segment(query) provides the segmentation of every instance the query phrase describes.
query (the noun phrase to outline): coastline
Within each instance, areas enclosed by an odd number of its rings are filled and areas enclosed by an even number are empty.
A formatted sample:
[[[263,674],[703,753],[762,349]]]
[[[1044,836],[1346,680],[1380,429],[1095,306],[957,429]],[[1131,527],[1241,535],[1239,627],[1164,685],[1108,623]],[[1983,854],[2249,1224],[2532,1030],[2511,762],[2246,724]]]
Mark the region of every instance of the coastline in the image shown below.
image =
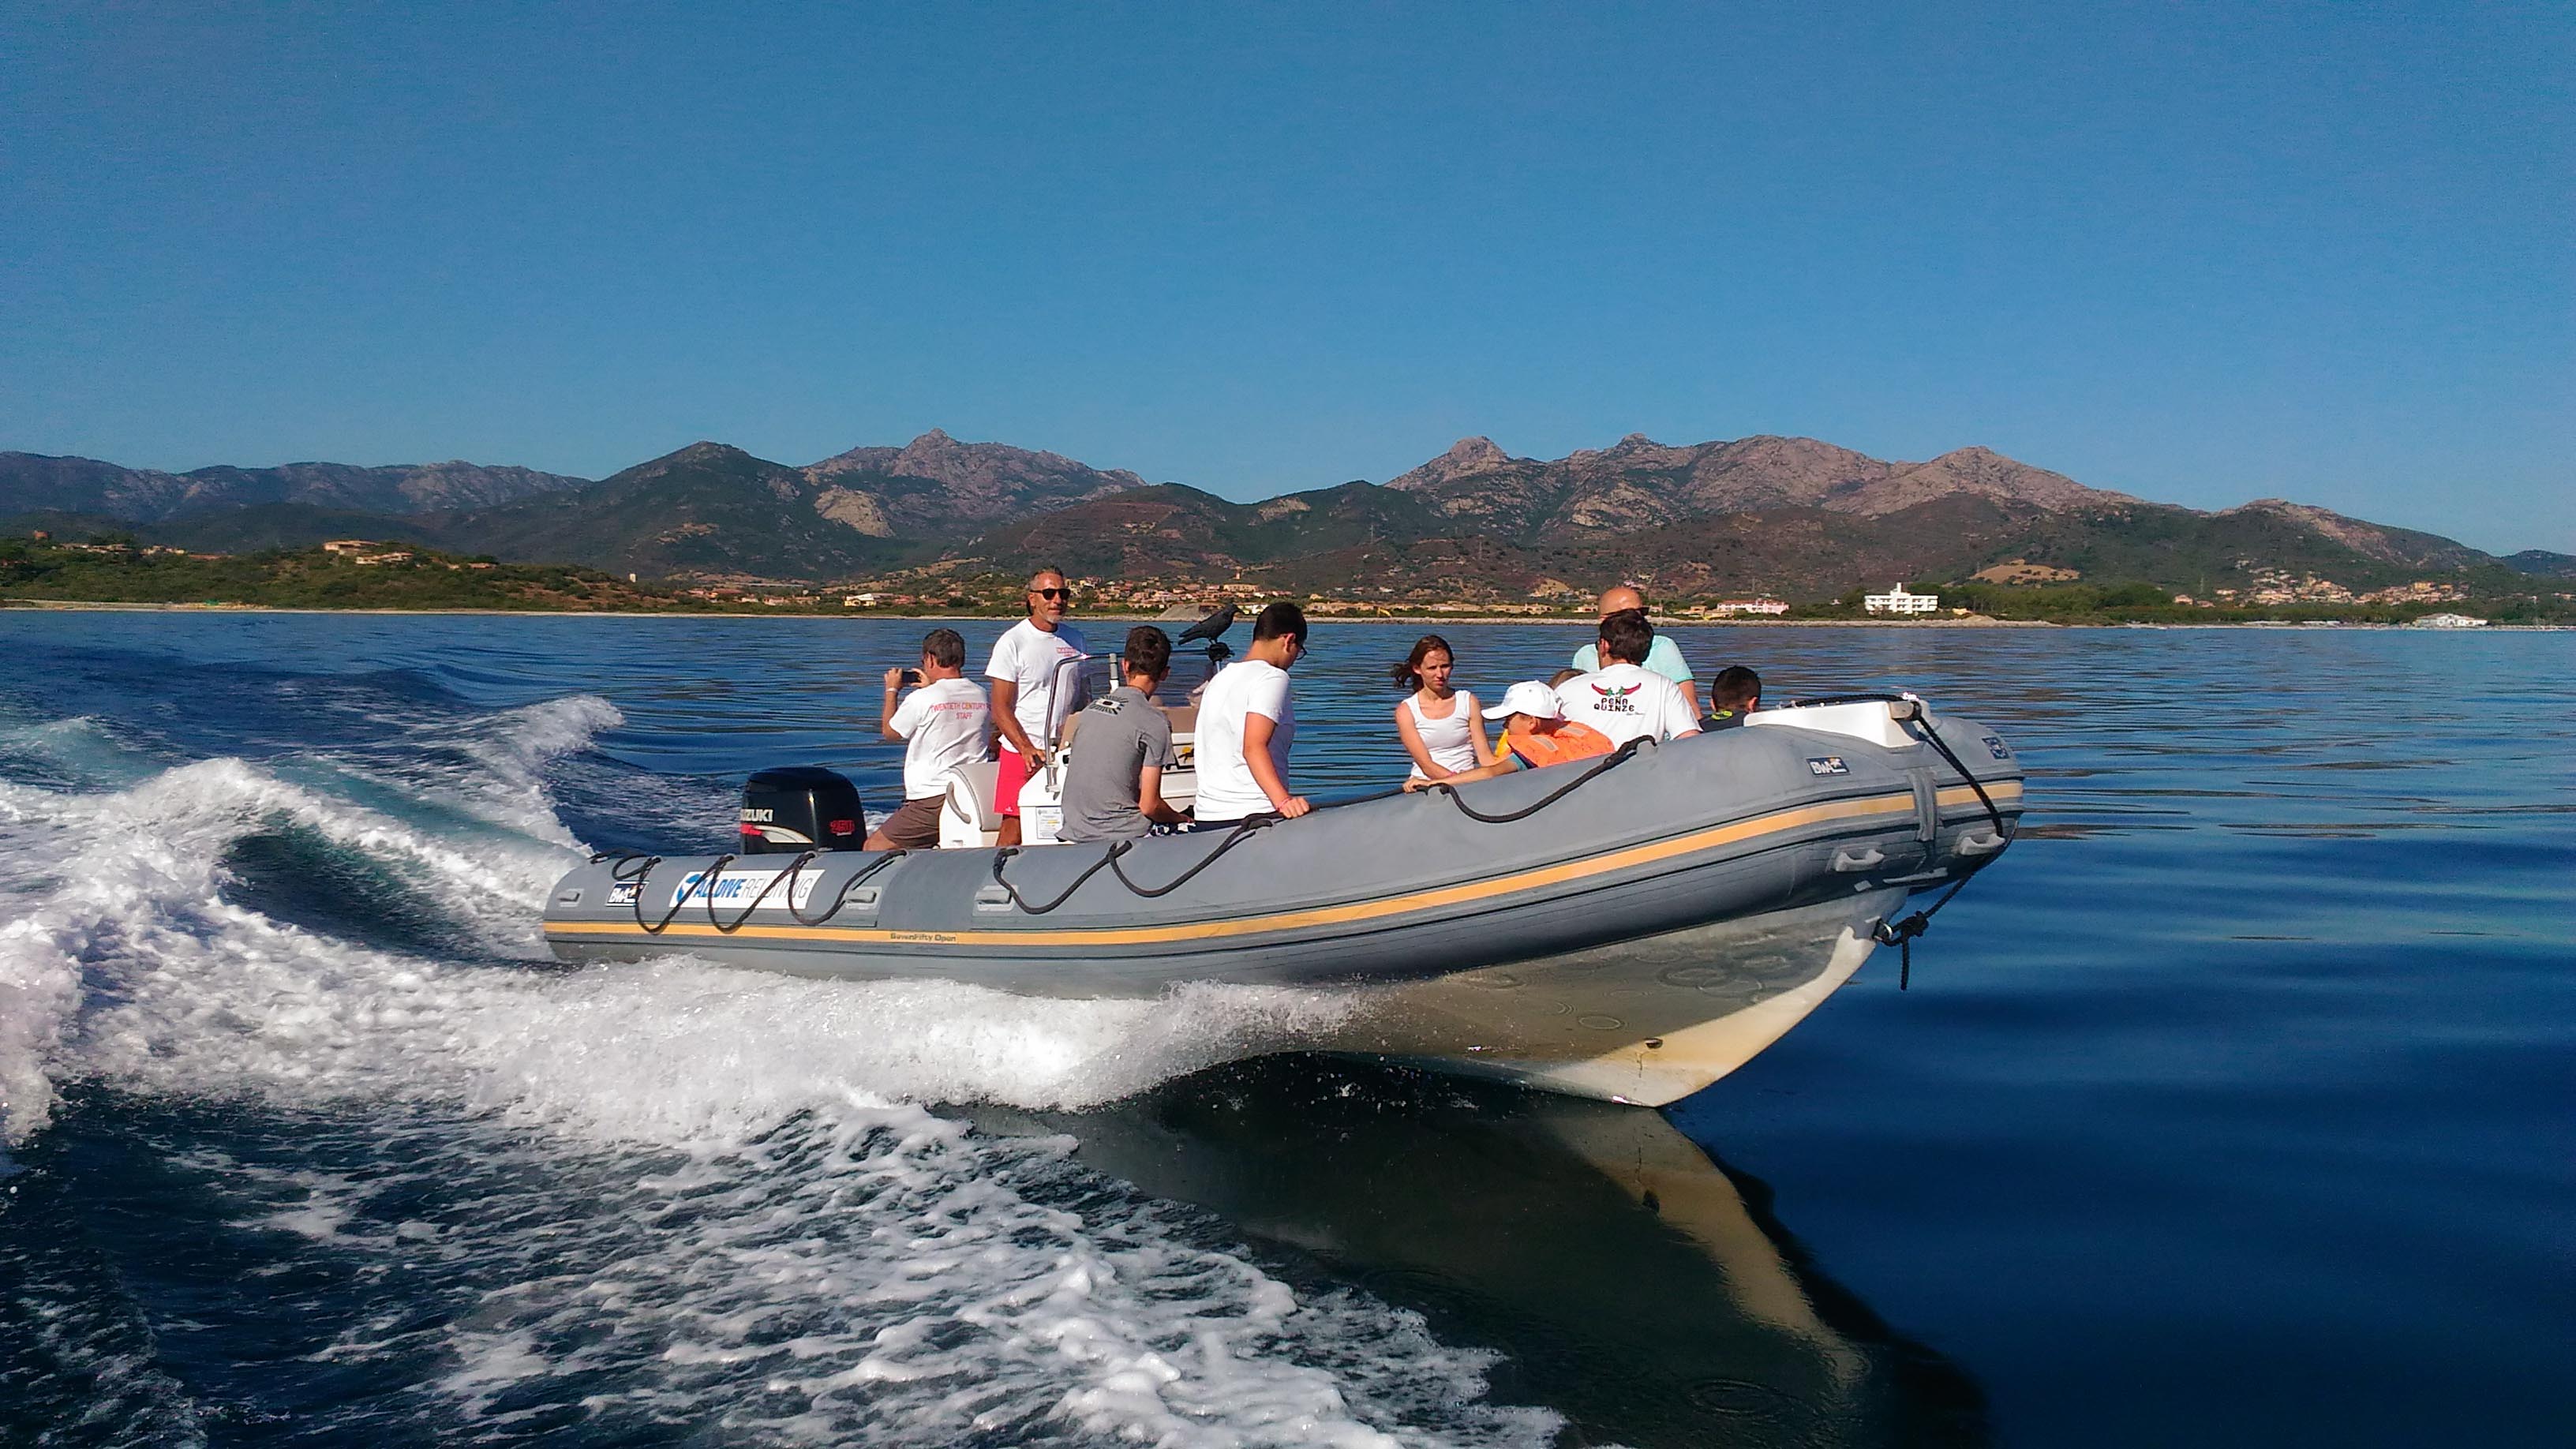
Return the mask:
[[[690,620],[789,619],[871,619],[958,622],[1005,621],[1003,615],[936,612],[853,611],[846,614],[637,610],[562,610],[464,608],[331,608],[228,604],[58,600],[0,597],[0,612],[185,613],[215,615],[327,615],[373,617],[462,616],[568,619],[665,619]],[[1743,618],[1719,620],[1656,618],[1657,628],[1882,628],[1897,629],[2302,630],[2321,629],[2473,634],[2496,632],[2576,632],[2576,625],[2491,623],[2463,630],[2423,629],[2409,624],[2259,620],[2195,623],[2073,623],[1976,617],[1961,619],[1803,619]],[[1387,614],[1365,617],[1319,615],[1310,621],[1316,627],[1357,624],[1590,627],[1594,621],[1586,618],[1451,614]],[[1153,613],[1091,612],[1082,619],[1121,623],[1168,622]]]

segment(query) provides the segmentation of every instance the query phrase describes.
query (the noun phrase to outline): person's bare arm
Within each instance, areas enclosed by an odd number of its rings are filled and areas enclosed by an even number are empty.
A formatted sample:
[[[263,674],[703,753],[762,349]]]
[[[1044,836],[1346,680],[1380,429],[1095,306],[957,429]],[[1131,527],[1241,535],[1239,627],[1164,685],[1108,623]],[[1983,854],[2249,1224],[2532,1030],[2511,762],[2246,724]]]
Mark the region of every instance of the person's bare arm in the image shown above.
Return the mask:
[[[1518,758],[1508,752],[1502,752],[1494,762],[1471,770],[1453,773],[1438,783],[1454,786],[1497,777],[1524,768]],[[1427,780],[1408,780],[1403,787],[1407,791],[1418,791],[1428,787],[1431,782]]]
[[[1399,703],[1395,710],[1395,717],[1400,738],[1412,760],[1417,773],[1427,779],[1441,779],[1449,777],[1453,772],[1435,762],[1421,739],[1410,708],[1406,703]]]
[[[1695,721],[1704,714],[1696,688],[1695,681],[1685,680],[1678,682],[1678,687],[1690,711],[1691,716]]]
[[[1291,794],[1268,750],[1268,745],[1276,730],[1276,721],[1254,712],[1247,715],[1244,726],[1243,751],[1247,768],[1277,814],[1292,819],[1305,815],[1313,807],[1303,798]]]
[[[884,690],[880,716],[880,727],[881,737],[888,740],[900,740],[905,737],[893,727],[892,716],[897,710],[897,696],[905,670],[899,667],[887,670],[884,677]]]
[[[1033,759],[1037,751],[1016,716],[1015,708],[1019,687],[1015,679],[995,679],[990,684],[990,717],[1002,742],[1016,751],[1025,760]]]
[[[1161,766],[1147,765],[1141,768],[1139,779],[1139,810],[1148,820],[1164,824],[1178,824],[1191,818],[1164,800],[1160,792]]]

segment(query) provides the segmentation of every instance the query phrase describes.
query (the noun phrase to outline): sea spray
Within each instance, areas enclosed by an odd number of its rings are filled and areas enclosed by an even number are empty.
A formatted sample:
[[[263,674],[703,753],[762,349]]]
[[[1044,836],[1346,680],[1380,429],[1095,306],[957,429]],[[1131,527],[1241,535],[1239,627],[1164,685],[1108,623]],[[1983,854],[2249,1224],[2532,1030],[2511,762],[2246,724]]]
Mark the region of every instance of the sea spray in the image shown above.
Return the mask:
[[[576,855],[545,801],[555,746],[472,748],[525,731],[578,742],[614,714],[580,706],[404,727],[401,745],[196,761],[97,793],[0,783],[0,885],[17,905],[0,938],[9,1139],[38,1135],[62,1086],[184,1113],[223,1110],[233,1135],[270,1135],[273,1164],[200,1149],[174,1165],[233,1208],[225,1235],[264,1239],[284,1283],[412,1280],[404,1312],[353,1312],[347,1289],[261,1309],[329,1335],[290,1360],[400,1375],[415,1412],[496,1432],[529,1416],[588,1418],[614,1437],[685,1418],[754,1442],[1120,1441],[1218,1445],[1545,1442],[1553,1415],[1481,1405],[1488,1354],[1440,1345],[1415,1317],[1345,1290],[1299,1297],[1213,1225],[1071,1163],[1064,1140],[987,1138],[918,1104],[959,1099],[1073,1108],[1111,1100],[1201,1066],[1306,1040],[1335,1019],[1329,998],[1265,988],[1188,987],[1158,1001],[1047,1002],[938,982],[828,983],[727,971],[682,958],[573,972],[542,963],[535,927],[546,889]],[[472,949],[454,954],[388,949],[246,907],[233,861],[247,843],[288,837],[369,867],[370,888],[426,903]],[[353,916],[392,912],[391,898],[350,902]]]

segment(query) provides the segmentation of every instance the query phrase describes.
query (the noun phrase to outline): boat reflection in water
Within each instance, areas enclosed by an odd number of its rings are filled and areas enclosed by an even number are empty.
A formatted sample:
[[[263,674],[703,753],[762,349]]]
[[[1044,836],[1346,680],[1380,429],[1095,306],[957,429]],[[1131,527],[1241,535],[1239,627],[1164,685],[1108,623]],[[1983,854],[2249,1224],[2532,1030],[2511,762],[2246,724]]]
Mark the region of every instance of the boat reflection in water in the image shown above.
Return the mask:
[[[1060,1130],[1078,1137],[1082,1160],[1155,1196],[1201,1207],[1276,1255],[1273,1268],[1302,1290],[1353,1282],[1391,1303],[1421,1312],[1443,1340],[1492,1347],[1506,1356],[1492,1371],[1495,1401],[1543,1404],[1568,1416],[1567,1442],[1640,1445],[1982,1443],[1987,1437],[1982,1391],[1954,1365],[1894,1334],[1863,1305],[1813,1270],[1768,1212],[1766,1188],[1727,1171],[1655,1112],[1331,1058],[1273,1057],[1200,1072],[1110,1110],[1041,1116],[979,1111],[987,1130]]]

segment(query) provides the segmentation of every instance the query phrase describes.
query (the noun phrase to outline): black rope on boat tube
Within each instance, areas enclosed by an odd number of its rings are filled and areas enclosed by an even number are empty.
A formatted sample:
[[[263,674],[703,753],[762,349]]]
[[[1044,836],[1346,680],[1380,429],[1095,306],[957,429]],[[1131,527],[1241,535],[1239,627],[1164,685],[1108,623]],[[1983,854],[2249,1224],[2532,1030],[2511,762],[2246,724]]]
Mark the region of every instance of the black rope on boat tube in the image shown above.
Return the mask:
[[[786,906],[791,917],[804,926],[819,926],[827,923],[844,907],[852,890],[909,853],[906,849],[896,848],[882,854],[873,862],[852,874],[839,889],[832,905],[819,917],[807,918],[796,905],[792,886]],[[787,874],[792,876],[802,863],[801,858],[798,866],[791,866]]]
[[[843,882],[831,906],[819,916],[809,917],[795,904],[793,883],[801,871],[825,853],[817,849],[803,852],[782,871],[777,872],[729,926],[717,917],[712,888],[728,865],[742,857],[732,853],[721,855],[701,874],[699,889],[706,892],[709,924],[722,934],[736,933],[783,881],[790,887],[785,907],[796,922],[810,927],[826,924],[844,908],[853,889],[910,852],[898,849],[884,853]],[[613,861],[611,878],[615,883],[636,882],[637,893],[631,904],[637,926],[648,934],[662,934],[685,907],[690,892],[683,892],[657,923],[644,920],[643,892],[653,870],[664,861],[664,857],[623,851],[603,851],[590,857],[593,864]]]
[[[1253,833],[1278,822],[1279,816],[1264,814],[1244,818],[1217,847],[1170,882],[1151,887],[1138,884],[1126,875],[1119,860],[1137,843],[1132,839],[1115,842],[1053,899],[1042,905],[1033,905],[1005,878],[1005,861],[1021,852],[1021,847],[1005,847],[995,853],[991,876],[1023,913],[1042,916],[1062,906],[1099,871],[1107,867],[1123,887],[1140,898],[1151,899],[1167,895],[1180,888]]]
[[[706,908],[709,924],[721,934],[729,934],[740,929],[781,881],[788,879],[818,852],[810,850],[801,854],[785,871],[773,872],[768,881],[729,927],[717,918],[714,887],[720,880],[723,867],[720,863],[701,878],[699,889],[706,894]],[[790,902],[794,898],[791,887]]]
[[[1999,835],[2007,833],[2009,827],[1980,779],[1941,738],[1924,703],[1919,698],[1906,694],[1862,693],[1792,699],[1790,707],[1861,703],[1883,703],[1907,707],[1894,717],[1920,725],[1925,741],[1973,790]],[[1954,900],[1976,872],[1972,869],[1958,878],[1931,907],[1893,920],[1882,919],[1873,928],[1871,937],[1881,945],[1896,945],[1900,952],[1900,992],[1910,987],[1911,944],[1927,933],[1933,917]]]
[[[1435,781],[1425,787],[1425,791],[1445,794],[1458,809],[1470,819],[1489,824],[1506,824],[1525,819],[1556,803],[1597,776],[1634,757],[1650,737],[1640,737],[1626,742],[1561,787],[1531,804],[1516,811],[1498,814],[1486,814],[1467,804],[1458,788],[1443,781]]]
[[[1041,906],[1032,906],[1004,876],[1004,867],[1007,860],[1021,853],[1021,846],[1004,847],[996,850],[992,864],[992,879],[1025,914],[1040,915],[1049,913],[1061,906],[1093,876],[1116,860],[1133,842],[1121,840],[1112,844],[1103,855],[1080,873],[1069,886],[1054,899]]]
[[[1956,881],[1932,907],[1894,921],[1882,920],[1872,929],[1873,939],[1883,945],[1894,944],[1900,949],[1900,992],[1910,987],[1910,950],[1913,940],[1927,933],[1932,917],[1955,898],[1974,875],[1970,874]]]
[[[1881,703],[1909,706],[1911,712],[1896,714],[1896,719],[1920,725],[1926,741],[1973,790],[2000,835],[2007,830],[2006,822],[1980,779],[1941,738],[1923,701],[1915,696],[1892,693],[1859,693],[1798,698],[1789,701],[1788,708],[1858,703]]]
[[[1182,886],[1243,840],[1260,830],[1276,823],[1281,818],[1268,813],[1244,818],[1218,847],[1173,880],[1160,887],[1142,887],[1126,877],[1122,866],[1115,864],[1115,855],[1111,857],[1113,874],[1131,893],[1150,899],[1169,894]]]
[[[1919,704],[1915,721],[1923,727],[1927,741],[1973,790],[1999,835],[2008,834],[2008,828],[2000,812],[1981,781],[1940,737],[1930,718],[1928,711],[1921,711]]]
[[[612,867],[611,880],[619,883],[634,882],[637,887],[635,896],[630,903],[637,927],[652,936],[663,933],[685,906],[689,892],[684,889],[658,922],[648,924],[644,919],[643,894],[652,872],[665,859],[657,855],[642,856],[629,854],[618,858],[618,863]],[[701,882],[720,874],[725,865],[738,858],[734,853],[727,853],[716,858],[709,870],[700,876]],[[712,895],[709,904],[710,922],[714,921]],[[611,858],[605,854],[594,857],[594,861]]]

